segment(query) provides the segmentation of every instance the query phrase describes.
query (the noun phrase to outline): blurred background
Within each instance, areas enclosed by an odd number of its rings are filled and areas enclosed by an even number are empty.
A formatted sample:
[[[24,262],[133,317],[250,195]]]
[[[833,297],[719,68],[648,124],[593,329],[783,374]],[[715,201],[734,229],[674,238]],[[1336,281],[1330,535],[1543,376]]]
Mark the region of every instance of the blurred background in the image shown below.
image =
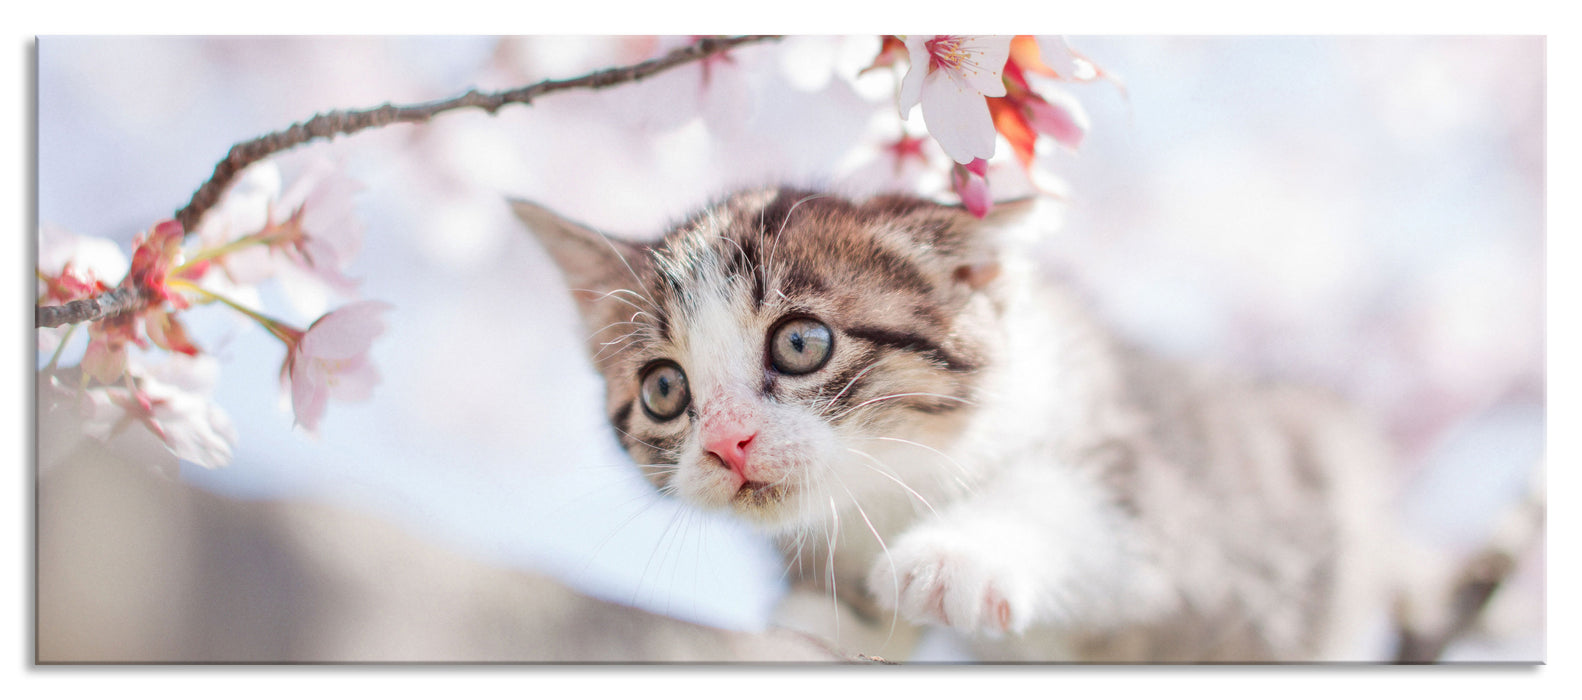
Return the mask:
[[[366,658],[381,643],[392,659],[464,657],[470,635],[432,633],[487,622],[437,613],[399,625],[390,610],[433,602],[421,582],[519,573],[602,600],[724,630],[763,630],[785,582],[769,541],[739,524],[659,498],[636,475],[603,420],[602,389],[581,348],[584,335],[556,270],[509,213],[505,197],[527,197],[615,235],[644,239],[734,187],[772,183],[835,187],[855,194],[899,186],[946,199],[943,153],[928,151],[935,169],[897,170],[882,148],[901,133],[891,72],[855,76],[879,48],[877,37],[793,37],[607,91],[560,93],[489,116],[469,111],[304,147],[275,159],[286,179],[327,158],[358,181],[364,247],[350,268],[363,296],[394,305],[372,354],[384,379],[367,404],[332,403],[316,437],[297,431],[279,385],[280,343],[217,307],[185,314],[198,343],[221,360],[215,396],[240,433],[232,464],[217,470],[185,464],[170,483],[127,451],[101,451],[40,425],[40,652],[119,659],[177,608],[192,631],[167,651],[178,658],[206,647],[265,658]],[[1543,473],[1545,437],[1545,45],[1542,37],[1070,37],[1071,45],[1123,80],[1068,87],[1088,111],[1092,130],[1078,154],[1052,150],[1039,161],[1058,197],[1039,207],[1035,255],[1127,336],[1162,353],[1333,387],[1376,415],[1402,448],[1399,509],[1413,531],[1450,553],[1473,549]],[[232,144],[328,110],[440,99],[472,87],[498,89],[640,61],[686,40],[642,37],[464,38],[161,38],[43,37],[38,40],[38,222],[121,243],[182,206]],[[1544,559],[1540,542],[1493,604],[1487,629],[1449,651],[1450,660],[1544,659]],[[280,627],[264,610],[310,611],[318,587],[263,585],[292,566],[291,579],[356,591],[379,585],[416,587],[411,596],[367,604],[367,619],[332,645],[281,633],[252,646],[216,643]],[[231,594],[201,598],[127,592],[127,577],[174,576],[197,567]],[[261,300],[273,314],[302,326],[341,302],[264,287]],[[1005,197],[1027,192],[1003,141],[990,180]],[[968,659],[949,634],[929,638],[925,659]],[[285,565],[279,552],[317,544],[330,553]],[[349,573],[347,553],[377,550],[389,556]],[[480,600],[484,589],[435,586],[451,600]],[[128,630],[93,639],[87,625]],[[441,640],[402,647],[401,636]]]

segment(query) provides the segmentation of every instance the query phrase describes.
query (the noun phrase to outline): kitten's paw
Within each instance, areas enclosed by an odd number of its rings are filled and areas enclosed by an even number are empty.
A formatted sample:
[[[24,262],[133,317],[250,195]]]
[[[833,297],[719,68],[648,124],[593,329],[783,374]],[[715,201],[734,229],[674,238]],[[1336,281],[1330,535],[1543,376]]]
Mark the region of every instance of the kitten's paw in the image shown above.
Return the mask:
[[[1022,632],[1028,623],[1032,606],[1032,588],[1014,564],[984,552],[983,548],[947,532],[911,532],[872,567],[867,579],[867,587],[884,608],[897,611],[906,619],[919,624],[943,624],[971,632],[996,635]]]

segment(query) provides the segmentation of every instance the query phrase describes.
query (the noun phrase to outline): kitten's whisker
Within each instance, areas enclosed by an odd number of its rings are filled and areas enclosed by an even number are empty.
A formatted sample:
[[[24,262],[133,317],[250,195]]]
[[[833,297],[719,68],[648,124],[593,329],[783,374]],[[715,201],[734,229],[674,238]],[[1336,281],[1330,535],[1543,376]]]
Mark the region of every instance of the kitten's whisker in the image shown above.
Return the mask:
[[[644,328],[644,324],[641,324],[634,321],[614,321],[587,335],[584,339],[584,343],[609,330],[613,327],[623,325],[635,325]]]
[[[647,499],[645,504],[630,514],[606,533],[584,559],[578,570],[578,578],[583,577],[593,561],[607,544],[617,534],[638,517],[663,500],[655,498],[650,494],[644,493],[626,500],[619,505],[623,507],[640,499]]]
[[[821,416],[826,414],[829,409],[864,375],[876,367],[880,360],[875,360],[857,374],[835,395],[818,409],[818,412]]]
[[[681,528],[676,537],[672,539],[675,550],[675,559],[672,565],[671,592],[676,589],[675,581],[681,567],[686,551],[685,543],[690,534],[694,516],[697,512],[688,508],[682,510]],[[675,598],[666,597],[663,613],[667,616],[671,616],[671,604]],[[662,574],[663,560],[669,556],[669,551],[661,560],[661,565],[656,575]]]
[[[634,336],[641,334],[643,330],[637,330],[622,335],[608,341],[603,341],[599,344],[602,346],[609,346],[614,345]]]
[[[654,562],[654,557],[659,554],[668,537],[674,528],[684,509],[678,508],[672,515],[660,535],[659,539],[639,576],[639,580],[633,594],[631,605],[637,608],[641,590],[646,579],[647,573]]]
[[[571,494],[552,509],[533,517],[533,523],[540,523],[551,518],[584,500],[619,483],[619,481],[603,480],[601,482]],[[579,473],[615,472],[624,477],[632,476],[630,463],[618,464],[590,464],[577,467]],[[616,505],[623,506],[649,495],[645,491]],[[568,490],[577,484],[567,481],[564,490]],[[572,474],[573,480],[577,474]]]
[[[835,641],[839,643],[840,631],[840,611],[836,577],[834,568],[835,562],[836,541],[839,531],[839,520],[838,511],[833,496],[830,496],[829,502],[832,524],[831,528],[827,533],[827,544],[828,548],[826,569],[826,573],[831,594],[834,619],[834,633]]]
[[[976,401],[948,395],[928,392],[907,392],[878,397],[864,401],[830,418],[831,421],[838,420],[855,411],[871,404],[899,398],[918,396],[924,396],[957,401],[967,405],[976,405]]]
[[[750,261],[744,249],[739,242],[732,238],[721,233],[721,239],[736,247],[743,260],[753,263],[755,271],[757,267],[756,262]],[[733,274],[732,279],[739,279],[738,275]]]
[[[803,574],[801,557],[803,547],[805,543],[806,531],[799,529],[796,534],[792,542],[794,552],[787,560],[786,565],[781,574],[782,577],[789,577],[790,568],[793,564],[797,566],[798,574],[799,579]]]
[[[975,478],[976,475],[959,462],[947,454],[929,445],[899,438],[880,436],[875,436],[867,439],[895,442],[915,446],[932,452],[939,456],[955,467],[962,477]],[[955,481],[968,491],[973,491],[972,487],[958,477]]]
[[[611,300],[620,302],[632,307],[639,312],[631,318],[635,319],[639,315],[646,315],[657,322],[657,319],[646,309],[638,305],[632,301],[621,296],[616,296],[616,292],[601,292],[598,290],[582,288],[572,288],[571,291],[576,292],[584,292],[598,296],[593,300],[596,302],[606,300]],[[652,301],[643,298],[643,300],[651,304],[651,309],[657,311],[659,306],[653,305]],[[615,290],[618,291],[631,291],[629,290]]]
[[[634,331],[634,332],[623,335],[609,341],[600,342],[601,350],[593,357],[593,362],[597,363],[607,352],[612,357],[634,346],[634,341],[627,340],[638,334],[642,331]]]
[[[600,235],[598,236],[617,256],[639,287],[643,286],[644,282],[641,276],[636,273],[634,269],[614,241],[607,237]],[[650,304],[653,309],[657,311],[659,307],[650,299],[645,296],[638,295]]]
[[[625,288],[621,288],[610,291],[606,296],[621,294],[629,295],[650,305],[650,310],[658,310],[659,306],[650,296],[645,293],[630,289]]]
[[[886,558],[891,564],[890,568],[895,599],[899,602],[899,580],[896,574],[894,559],[882,537],[867,515],[861,503],[839,475],[837,470],[830,466],[827,470],[835,479],[842,490],[848,494],[859,515],[875,538]],[[897,610],[892,610],[892,618],[888,634],[884,642],[879,645],[882,647],[888,645],[893,638],[898,618],[898,603]]]
[[[920,494],[909,486],[896,475],[890,473],[881,468],[883,462],[869,454],[849,447],[845,450],[873,461],[876,465],[862,465],[893,481],[924,505],[931,513],[938,514],[933,506]]]
[[[637,346],[636,341],[628,341],[617,346],[614,345],[628,335],[621,338],[600,344],[603,346],[598,353],[593,356],[592,362],[596,364],[607,358],[613,358]]]
[[[778,245],[783,237],[784,231],[794,211],[803,203],[828,196],[821,193],[815,193],[800,199],[789,208],[776,233],[768,256],[763,267],[765,276],[764,283],[767,288],[770,282],[768,276],[773,274],[773,264]],[[777,285],[773,289],[779,294],[779,289]]]
[[[668,449],[657,446],[637,438],[633,434],[612,425],[610,427],[625,436],[656,451],[662,455],[672,452],[679,452],[679,448],[674,448]]]

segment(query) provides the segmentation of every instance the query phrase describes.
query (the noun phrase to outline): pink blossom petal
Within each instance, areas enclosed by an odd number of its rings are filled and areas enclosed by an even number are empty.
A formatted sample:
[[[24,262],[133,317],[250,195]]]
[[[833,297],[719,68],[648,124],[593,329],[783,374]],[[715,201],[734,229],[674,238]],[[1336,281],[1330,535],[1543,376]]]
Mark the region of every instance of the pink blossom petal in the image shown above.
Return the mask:
[[[986,99],[979,93],[958,89],[953,80],[931,77],[923,86],[923,115],[925,125],[945,152],[957,162],[965,164],[976,158],[990,158],[994,155],[996,133]]]
[[[328,390],[319,384],[314,374],[300,356],[292,364],[290,374],[293,412],[297,423],[310,431],[314,431],[323,415],[328,397]]]
[[[356,363],[355,365],[341,368],[334,376],[329,388],[328,396],[338,401],[352,402],[363,401],[371,397],[374,389],[382,379],[375,366],[364,357],[364,361]]]
[[[270,213],[270,203],[279,196],[281,189],[281,176],[277,165],[270,159],[246,167],[237,177],[216,206],[210,209],[199,222],[197,234],[205,247],[214,247],[260,230],[267,225]]]
[[[1052,96],[1052,101],[1047,102],[1036,98],[1028,100],[1029,122],[1037,132],[1049,135],[1064,147],[1074,150],[1080,147],[1089,126],[1089,119],[1079,103],[1067,96],[1058,94]]]
[[[363,189],[361,183],[349,177],[331,161],[322,159],[313,163],[306,172],[295,181],[289,191],[282,195],[275,209],[275,217],[280,220],[288,219],[299,207],[302,211],[301,227],[308,238],[333,248],[336,254],[335,263],[340,266],[351,260],[362,247],[362,225],[356,214],[354,196]]]
[[[350,304],[323,316],[310,327],[290,351],[287,371],[297,423],[311,431],[316,429],[329,399],[360,400],[368,398],[380,379],[367,354],[374,339],[385,327],[379,316],[391,307],[383,302],[364,301]]]
[[[119,379],[127,366],[127,353],[124,344],[111,342],[103,338],[92,338],[86,348],[80,365],[84,372],[89,376],[104,384],[109,384]]]
[[[957,165],[953,167],[952,178],[952,188],[960,197],[965,208],[977,218],[984,218],[992,207],[988,186],[983,174],[986,170],[986,162],[980,159],[969,165]]]
[[[341,294],[349,295],[355,292],[358,282],[342,273],[341,255],[330,241],[309,237],[298,247],[283,251],[287,258],[292,260],[315,281]]]
[[[391,308],[389,304],[373,301],[362,301],[346,305],[322,317],[309,328],[302,341],[299,353],[307,356],[331,359],[345,359],[364,353],[370,348],[375,337],[386,328],[379,315]]]

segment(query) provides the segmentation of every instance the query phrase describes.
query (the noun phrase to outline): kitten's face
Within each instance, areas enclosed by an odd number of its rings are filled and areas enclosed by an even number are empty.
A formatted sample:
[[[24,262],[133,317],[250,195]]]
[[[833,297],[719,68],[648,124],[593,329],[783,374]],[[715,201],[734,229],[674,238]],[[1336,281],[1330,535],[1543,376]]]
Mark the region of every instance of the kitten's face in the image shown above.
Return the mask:
[[[955,209],[911,199],[886,196],[859,206],[834,197],[779,190],[743,193],[709,209],[648,247],[605,238],[533,205],[518,202],[517,213],[538,233],[563,269],[594,335],[589,347],[607,383],[609,416],[619,441],[660,489],[705,507],[727,508],[772,529],[796,529],[876,490],[935,489],[960,477],[940,468],[926,445],[948,435],[971,409],[976,381],[991,358],[995,308],[990,295],[997,265],[977,221]]]

